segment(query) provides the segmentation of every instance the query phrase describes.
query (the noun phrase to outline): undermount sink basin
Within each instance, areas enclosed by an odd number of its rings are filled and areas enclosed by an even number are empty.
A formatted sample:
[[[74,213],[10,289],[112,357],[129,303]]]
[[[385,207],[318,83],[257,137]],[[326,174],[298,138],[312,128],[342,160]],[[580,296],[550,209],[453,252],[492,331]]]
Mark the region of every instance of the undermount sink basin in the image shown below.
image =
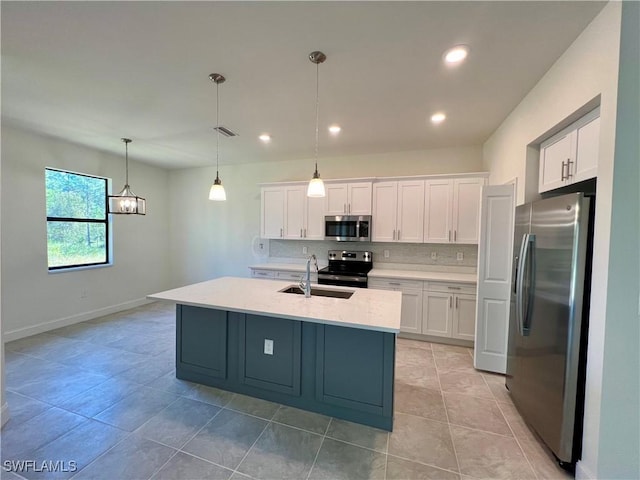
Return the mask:
[[[317,296],[330,297],[334,298],[349,299],[353,295],[354,291],[335,290],[315,287],[311,287],[311,296]],[[290,293],[304,295],[304,291],[300,287],[296,285],[291,285],[279,291],[285,293]]]

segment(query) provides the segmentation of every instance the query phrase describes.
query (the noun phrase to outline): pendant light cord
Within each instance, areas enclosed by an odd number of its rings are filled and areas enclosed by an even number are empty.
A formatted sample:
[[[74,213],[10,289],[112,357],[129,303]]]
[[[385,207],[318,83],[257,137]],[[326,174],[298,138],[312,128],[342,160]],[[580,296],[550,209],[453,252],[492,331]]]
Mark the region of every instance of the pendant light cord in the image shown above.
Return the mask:
[[[317,175],[318,144],[319,142],[319,63],[316,63],[316,114],[315,137],[315,171]]]
[[[128,179],[128,141],[125,141],[125,154],[126,174],[126,179],[125,184],[128,188],[129,184]]]
[[[219,82],[216,82],[216,179],[220,178],[218,173],[219,167],[219,132],[220,134],[219,127]]]

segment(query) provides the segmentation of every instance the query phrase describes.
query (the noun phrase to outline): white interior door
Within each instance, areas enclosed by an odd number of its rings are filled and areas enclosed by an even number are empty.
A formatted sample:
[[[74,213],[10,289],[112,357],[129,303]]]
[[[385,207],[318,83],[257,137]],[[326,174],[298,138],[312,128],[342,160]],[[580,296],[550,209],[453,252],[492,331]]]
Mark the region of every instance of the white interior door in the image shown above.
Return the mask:
[[[507,345],[510,305],[511,267],[515,205],[514,185],[483,186],[481,208],[480,235],[478,254],[477,306],[474,357],[474,368],[500,373],[506,373]]]

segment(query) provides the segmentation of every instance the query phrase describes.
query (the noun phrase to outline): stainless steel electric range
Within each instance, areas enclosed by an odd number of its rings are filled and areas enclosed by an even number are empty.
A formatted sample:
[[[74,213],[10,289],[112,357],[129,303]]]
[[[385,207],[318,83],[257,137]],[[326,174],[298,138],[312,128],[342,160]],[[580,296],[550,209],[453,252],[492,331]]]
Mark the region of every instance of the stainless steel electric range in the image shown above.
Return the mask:
[[[368,251],[356,251],[328,250],[328,266],[318,271],[318,284],[367,288],[368,278],[368,272],[373,268],[372,259],[372,252]]]

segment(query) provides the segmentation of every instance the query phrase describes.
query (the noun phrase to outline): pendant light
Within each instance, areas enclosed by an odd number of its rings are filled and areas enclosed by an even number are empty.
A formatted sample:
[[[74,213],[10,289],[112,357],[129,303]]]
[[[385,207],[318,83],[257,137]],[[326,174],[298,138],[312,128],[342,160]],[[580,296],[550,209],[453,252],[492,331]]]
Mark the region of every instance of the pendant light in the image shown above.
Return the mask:
[[[146,215],[146,200],[134,194],[129,186],[128,171],[128,144],[132,142],[132,140],[128,138],[123,138],[121,139],[125,144],[126,178],[124,187],[118,194],[108,196],[108,213],[115,214],[129,214]]]
[[[325,187],[323,181],[320,177],[317,166],[318,152],[319,119],[319,64],[324,62],[326,59],[326,55],[319,51],[313,51],[309,56],[310,61],[316,65],[316,109],[315,132],[315,170],[312,178],[309,183],[307,193],[307,197],[325,197]]]
[[[226,201],[226,194],[218,173],[219,161],[219,136],[220,132],[219,115],[219,84],[224,83],[226,79],[221,74],[213,73],[209,75],[210,80],[216,84],[216,177],[213,184],[210,189],[209,196],[209,200],[218,201]]]

